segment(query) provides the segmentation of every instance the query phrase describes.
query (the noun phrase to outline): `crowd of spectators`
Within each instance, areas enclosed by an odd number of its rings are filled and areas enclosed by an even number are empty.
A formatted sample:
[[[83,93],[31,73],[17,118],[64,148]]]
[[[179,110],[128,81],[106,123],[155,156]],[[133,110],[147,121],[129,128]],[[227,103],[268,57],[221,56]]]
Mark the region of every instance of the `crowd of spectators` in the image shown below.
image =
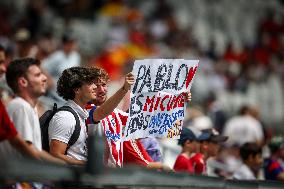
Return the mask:
[[[192,99],[187,110],[184,127],[189,129],[191,133],[190,138],[185,138],[179,142],[183,149],[175,142],[165,139],[148,138],[135,145],[142,149],[142,143],[153,160],[164,163],[173,168],[177,157],[190,159],[200,152],[204,154],[210,143],[215,146],[216,142],[208,139],[199,141],[199,134],[191,132],[192,127],[201,131],[213,129],[229,138],[216,148],[219,152],[206,156],[207,170],[198,171],[204,174],[239,179],[270,179],[283,180],[284,139],[280,136],[275,139],[275,135],[283,135],[284,107],[283,85],[284,67],[284,18],[282,1],[273,1],[265,2],[253,1],[249,4],[244,1],[228,2],[224,0],[213,2],[204,0],[196,1],[168,1],[164,0],[139,2],[118,0],[102,1],[71,1],[23,0],[19,1],[0,1],[0,43],[5,48],[6,56],[4,63],[6,67],[14,59],[29,57],[39,59],[47,85],[47,91],[39,95],[38,111],[32,114],[40,116],[56,102],[61,106],[66,102],[56,93],[57,83],[63,71],[71,67],[86,65],[103,68],[109,74],[108,97],[118,90],[124,75],[132,69],[133,62],[138,59],[159,58],[199,59],[199,68],[191,91]],[[15,102],[15,94],[7,85],[5,79],[1,78],[0,85],[1,99],[6,107]],[[125,111],[129,105],[129,97],[127,94],[118,107]],[[62,154],[52,151],[58,159],[65,155],[65,149]],[[163,167],[163,164],[153,164],[153,167]],[[184,149],[184,145],[188,146],[190,152]],[[260,168],[263,160],[265,169]],[[201,143],[196,147],[191,143]],[[257,8],[261,14],[255,14]],[[189,172],[194,173],[192,166]],[[116,158],[115,164],[120,164]]]

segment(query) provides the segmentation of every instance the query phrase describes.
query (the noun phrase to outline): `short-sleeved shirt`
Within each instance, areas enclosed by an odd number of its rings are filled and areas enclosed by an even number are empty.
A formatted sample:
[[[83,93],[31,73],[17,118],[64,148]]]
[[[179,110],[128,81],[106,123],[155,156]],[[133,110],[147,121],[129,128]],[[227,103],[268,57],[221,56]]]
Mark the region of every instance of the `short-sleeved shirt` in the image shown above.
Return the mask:
[[[185,157],[184,155],[180,154],[177,158],[174,165],[174,170],[178,172],[181,172],[194,173],[194,169],[190,158]]]
[[[264,167],[265,179],[270,180],[277,180],[277,176],[282,172],[283,172],[283,169],[278,161],[270,158],[268,158],[264,160]]]
[[[11,121],[6,110],[4,105],[3,104],[1,100],[0,101],[0,142],[4,140],[8,140],[16,136],[17,134],[17,132],[14,125]]]
[[[234,179],[241,180],[255,180],[256,178],[253,173],[251,169],[245,164],[243,164],[239,169],[234,172],[233,177]]]
[[[68,144],[69,141],[75,129],[76,121],[74,116],[71,112],[65,111],[59,111],[54,115],[49,124],[48,132],[49,136],[49,141],[53,140],[57,140],[64,143]],[[86,161],[87,159],[87,140],[88,136],[85,121],[88,116],[88,114],[87,110],[83,109],[73,101],[72,100],[68,100],[68,102],[64,105],[66,106],[70,106],[77,114],[79,118],[81,127],[79,138],[77,140],[67,151],[67,156],[71,157],[77,160],[82,160]]]
[[[28,141],[32,143],[38,150],[42,150],[41,133],[39,120],[37,111],[36,107],[32,107],[27,101],[20,97],[17,97],[14,99],[8,104],[7,109],[8,114],[14,124],[15,127],[17,131],[25,141]],[[4,158],[13,156],[16,157],[22,157],[22,155],[18,152],[6,141],[5,141],[0,144],[0,153]]]
[[[195,174],[205,174],[206,172],[206,163],[204,159],[204,155],[200,153],[197,153],[191,157],[190,160],[192,163],[192,164],[194,171]]]
[[[135,140],[124,141],[123,144],[123,163],[126,164],[134,164],[142,166],[147,166],[150,162],[154,162],[153,161],[142,145],[139,139],[137,139]]]
[[[118,109],[114,109],[114,111],[100,122],[99,126],[103,128],[104,135],[106,142],[104,160],[107,165],[121,167],[125,164],[134,164],[144,166],[148,166],[149,162],[153,162],[153,161],[144,148],[139,140],[132,140],[121,142],[122,134],[122,129],[126,124],[128,116],[128,113],[122,111]]]

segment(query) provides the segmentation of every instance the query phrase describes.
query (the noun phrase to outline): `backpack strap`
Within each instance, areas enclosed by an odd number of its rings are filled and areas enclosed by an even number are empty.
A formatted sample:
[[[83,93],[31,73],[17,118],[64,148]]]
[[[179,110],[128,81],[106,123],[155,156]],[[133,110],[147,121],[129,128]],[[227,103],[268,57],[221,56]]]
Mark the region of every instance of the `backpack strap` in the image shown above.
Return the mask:
[[[63,106],[59,108],[58,107],[57,112],[60,111],[67,111],[72,113],[75,118],[76,122],[75,128],[74,131],[71,136],[67,145],[66,153],[67,151],[78,139],[79,138],[81,129],[80,122],[79,118],[77,114],[71,107],[67,106]]]

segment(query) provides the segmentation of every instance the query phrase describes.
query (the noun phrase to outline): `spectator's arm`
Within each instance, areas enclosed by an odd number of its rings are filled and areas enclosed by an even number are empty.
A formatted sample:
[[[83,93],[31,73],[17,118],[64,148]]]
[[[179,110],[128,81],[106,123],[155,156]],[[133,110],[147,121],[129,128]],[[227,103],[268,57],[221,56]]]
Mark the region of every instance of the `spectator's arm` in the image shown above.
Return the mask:
[[[36,149],[32,143],[24,140],[18,135],[15,135],[17,136],[9,140],[10,144],[19,151],[24,154],[34,158],[38,160],[46,161],[54,163],[63,164],[65,164],[66,163],[62,160],[55,157],[44,151],[39,151],[41,150]]]
[[[166,172],[174,172],[174,170],[170,168],[170,167],[166,165],[161,163],[162,162],[149,162],[149,165],[148,163],[147,168],[151,169],[155,169],[157,170],[159,169]]]
[[[105,102],[99,107],[94,111],[93,115],[93,119],[95,122],[99,121],[109,115],[118,105],[130,88],[131,86],[134,82],[134,76],[132,73],[128,73],[125,78],[125,82],[123,86],[112,96]]]
[[[66,155],[65,154],[67,148],[67,144],[58,140],[52,139],[50,143],[50,151],[51,155],[52,155],[60,159],[65,161],[65,162],[69,164],[80,165],[84,165],[85,163],[85,161],[81,160],[77,160],[73,158]]]
[[[24,140],[18,135],[20,134],[17,134],[17,135],[9,140],[10,144],[16,149],[25,155],[27,155],[36,159],[40,160],[40,157],[36,150],[32,147]]]

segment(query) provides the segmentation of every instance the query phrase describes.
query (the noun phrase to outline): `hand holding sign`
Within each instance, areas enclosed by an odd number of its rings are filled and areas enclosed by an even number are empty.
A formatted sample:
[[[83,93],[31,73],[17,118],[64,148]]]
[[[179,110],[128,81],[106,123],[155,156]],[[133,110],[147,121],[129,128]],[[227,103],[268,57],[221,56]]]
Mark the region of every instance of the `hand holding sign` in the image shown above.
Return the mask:
[[[134,76],[131,72],[127,74],[126,73],[125,80],[123,87],[122,87],[125,92],[127,92],[131,87],[131,85],[133,85],[135,80]]]
[[[129,118],[128,118],[124,133],[124,140],[143,138],[149,136],[158,137],[179,138],[180,133],[183,123],[185,107],[185,102],[191,101],[191,95],[190,90],[194,76],[197,70],[198,64],[198,60],[168,59],[150,59],[148,60],[139,60],[134,63],[133,72],[135,76],[135,81],[131,89],[131,102],[129,114]]]
[[[185,93],[185,101],[187,101],[189,103],[190,102],[192,98],[191,93],[192,92],[188,91],[186,92]]]

